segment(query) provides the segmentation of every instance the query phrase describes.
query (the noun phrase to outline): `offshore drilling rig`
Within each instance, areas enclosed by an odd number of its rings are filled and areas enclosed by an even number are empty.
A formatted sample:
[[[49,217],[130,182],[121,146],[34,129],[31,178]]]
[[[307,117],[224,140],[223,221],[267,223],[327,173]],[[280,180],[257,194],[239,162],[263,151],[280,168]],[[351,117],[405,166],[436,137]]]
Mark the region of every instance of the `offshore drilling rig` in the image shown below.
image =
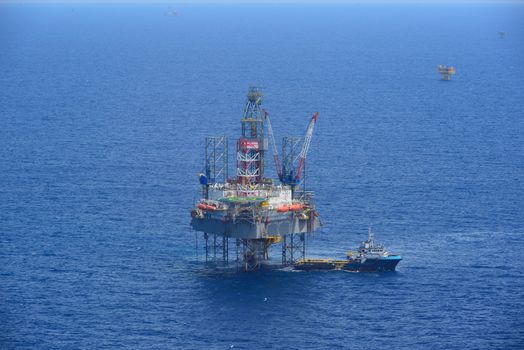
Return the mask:
[[[306,257],[306,236],[319,228],[321,224],[313,200],[313,192],[305,190],[305,163],[318,113],[313,114],[304,137],[284,137],[282,143],[282,163],[275,142],[269,115],[262,107],[262,92],[253,86],[248,91],[247,99],[241,123],[241,134],[236,143],[236,171],[234,177],[228,178],[228,140],[226,136],[207,137],[205,141],[205,171],[199,175],[199,181],[202,188],[201,198],[191,212],[191,225],[193,229],[204,233],[206,262],[229,264],[230,239],[236,243],[236,269],[251,271],[259,269],[269,258],[269,246],[280,244],[282,253],[282,266],[289,266]],[[278,183],[264,176],[266,161],[266,154],[269,150],[271,144],[278,179]]]

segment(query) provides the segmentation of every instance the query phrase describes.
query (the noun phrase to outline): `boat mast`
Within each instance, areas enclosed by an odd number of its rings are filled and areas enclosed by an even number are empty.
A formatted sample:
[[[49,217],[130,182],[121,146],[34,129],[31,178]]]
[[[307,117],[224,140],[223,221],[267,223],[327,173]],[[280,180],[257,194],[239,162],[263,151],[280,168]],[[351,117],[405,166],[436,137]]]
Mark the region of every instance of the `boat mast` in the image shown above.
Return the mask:
[[[368,241],[371,247],[372,245],[373,247],[373,240],[374,236],[372,230],[372,225],[370,225],[368,229]]]

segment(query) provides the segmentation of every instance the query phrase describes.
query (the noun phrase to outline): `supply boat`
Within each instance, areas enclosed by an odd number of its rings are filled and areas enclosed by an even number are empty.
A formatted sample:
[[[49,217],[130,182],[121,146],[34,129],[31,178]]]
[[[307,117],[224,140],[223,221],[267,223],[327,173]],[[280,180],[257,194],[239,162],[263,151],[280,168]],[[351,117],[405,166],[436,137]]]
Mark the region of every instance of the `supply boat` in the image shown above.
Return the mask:
[[[342,269],[352,271],[364,271],[368,272],[385,271],[395,271],[396,266],[402,259],[400,255],[391,254],[387,252],[382,244],[374,245],[374,235],[370,226],[368,233],[368,239],[361,244],[357,252],[349,251],[347,255],[347,263],[342,266]]]
[[[383,245],[379,244],[375,245],[373,233],[370,226],[368,233],[368,239],[362,243],[357,252],[349,251],[347,254],[347,260],[321,259],[300,259],[294,266],[294,270],[344,270],[360,272],[370,272],[395,271],[396,265],[402,260],[401,256],[388,253],[385,249]]]

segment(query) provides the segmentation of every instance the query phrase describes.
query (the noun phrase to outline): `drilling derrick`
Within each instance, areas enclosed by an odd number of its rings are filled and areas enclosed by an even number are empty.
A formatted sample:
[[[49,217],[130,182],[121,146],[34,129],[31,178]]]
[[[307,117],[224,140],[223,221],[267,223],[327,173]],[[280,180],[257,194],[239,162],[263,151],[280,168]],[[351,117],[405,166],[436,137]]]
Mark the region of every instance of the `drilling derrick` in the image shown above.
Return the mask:
[[[280,162],[268,113],[262,109],[262,92],[256,88],[250,88],[241,122],[241,134],[236,144],[236,170],[234,178],[227,179],[227,140],[225,136],[206,138],[206,161],[204,173],[200,174],[200,183],[202,187],[202,197],[191,213],[192,218],[191,223],[193,229],[204,233],[206,256],[206,261],[229,263],[229,239],[235,240],[237,268],[247,271],[257,270],[269,260],[269,248],[277,243],[282,245],[282,265],[290,265],[305,257],[306,247],[306,235],[320,227],[320,221],[310,192],[298,191],[309,145],[318,113],[314,115],[309,125],[303,142],[295,141],[292,154],[285,153],[284,174]],[[264,157],[268,147],[268,139],[265,135],[266,124],[273,149],[276,168],[281,184],[276,184],[270,179],[264,178]],[[301,142],[303,147],[300,152],[298,148]]]
[[[255,88],[250,88],[248,95],[243,117],[241,121],[241,136],[237,143],[237,181],[241,192],[240,194],[244,196],[250,196],[262,181],[264,169],[264,152],[267,148],[267,141],[264,137],[264,125],[263,112],[261,108],[262,98],[261,92]]]

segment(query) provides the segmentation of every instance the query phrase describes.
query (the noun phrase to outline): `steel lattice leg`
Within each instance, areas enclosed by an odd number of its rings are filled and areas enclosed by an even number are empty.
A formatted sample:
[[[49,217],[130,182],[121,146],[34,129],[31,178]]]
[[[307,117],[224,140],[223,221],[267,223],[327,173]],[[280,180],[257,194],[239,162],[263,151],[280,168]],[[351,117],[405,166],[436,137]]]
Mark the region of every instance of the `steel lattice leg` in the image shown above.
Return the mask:
[[[238,239],[236,239],[236,267],[237,271],[239,271],[240,265],[240,261],[239,248],[241,244],[241,241]]]
[[[227,265],[229,262],[229,241],[228,237],[224,236],[223,235],[223,240],[222,245],[223,249],[222,253],[223,263]]]
[[[206,264],[209,260],[209,250],[208,239],[209,237],[207,233],[204,233],[205,245],[205,258]]]
[[[282,264],[285,266],[292,265],[300,260],[305,258],[306,244],[306,240],[305,233],[299,233],[295,234],[291,234],[283,236],[282,251]]]

